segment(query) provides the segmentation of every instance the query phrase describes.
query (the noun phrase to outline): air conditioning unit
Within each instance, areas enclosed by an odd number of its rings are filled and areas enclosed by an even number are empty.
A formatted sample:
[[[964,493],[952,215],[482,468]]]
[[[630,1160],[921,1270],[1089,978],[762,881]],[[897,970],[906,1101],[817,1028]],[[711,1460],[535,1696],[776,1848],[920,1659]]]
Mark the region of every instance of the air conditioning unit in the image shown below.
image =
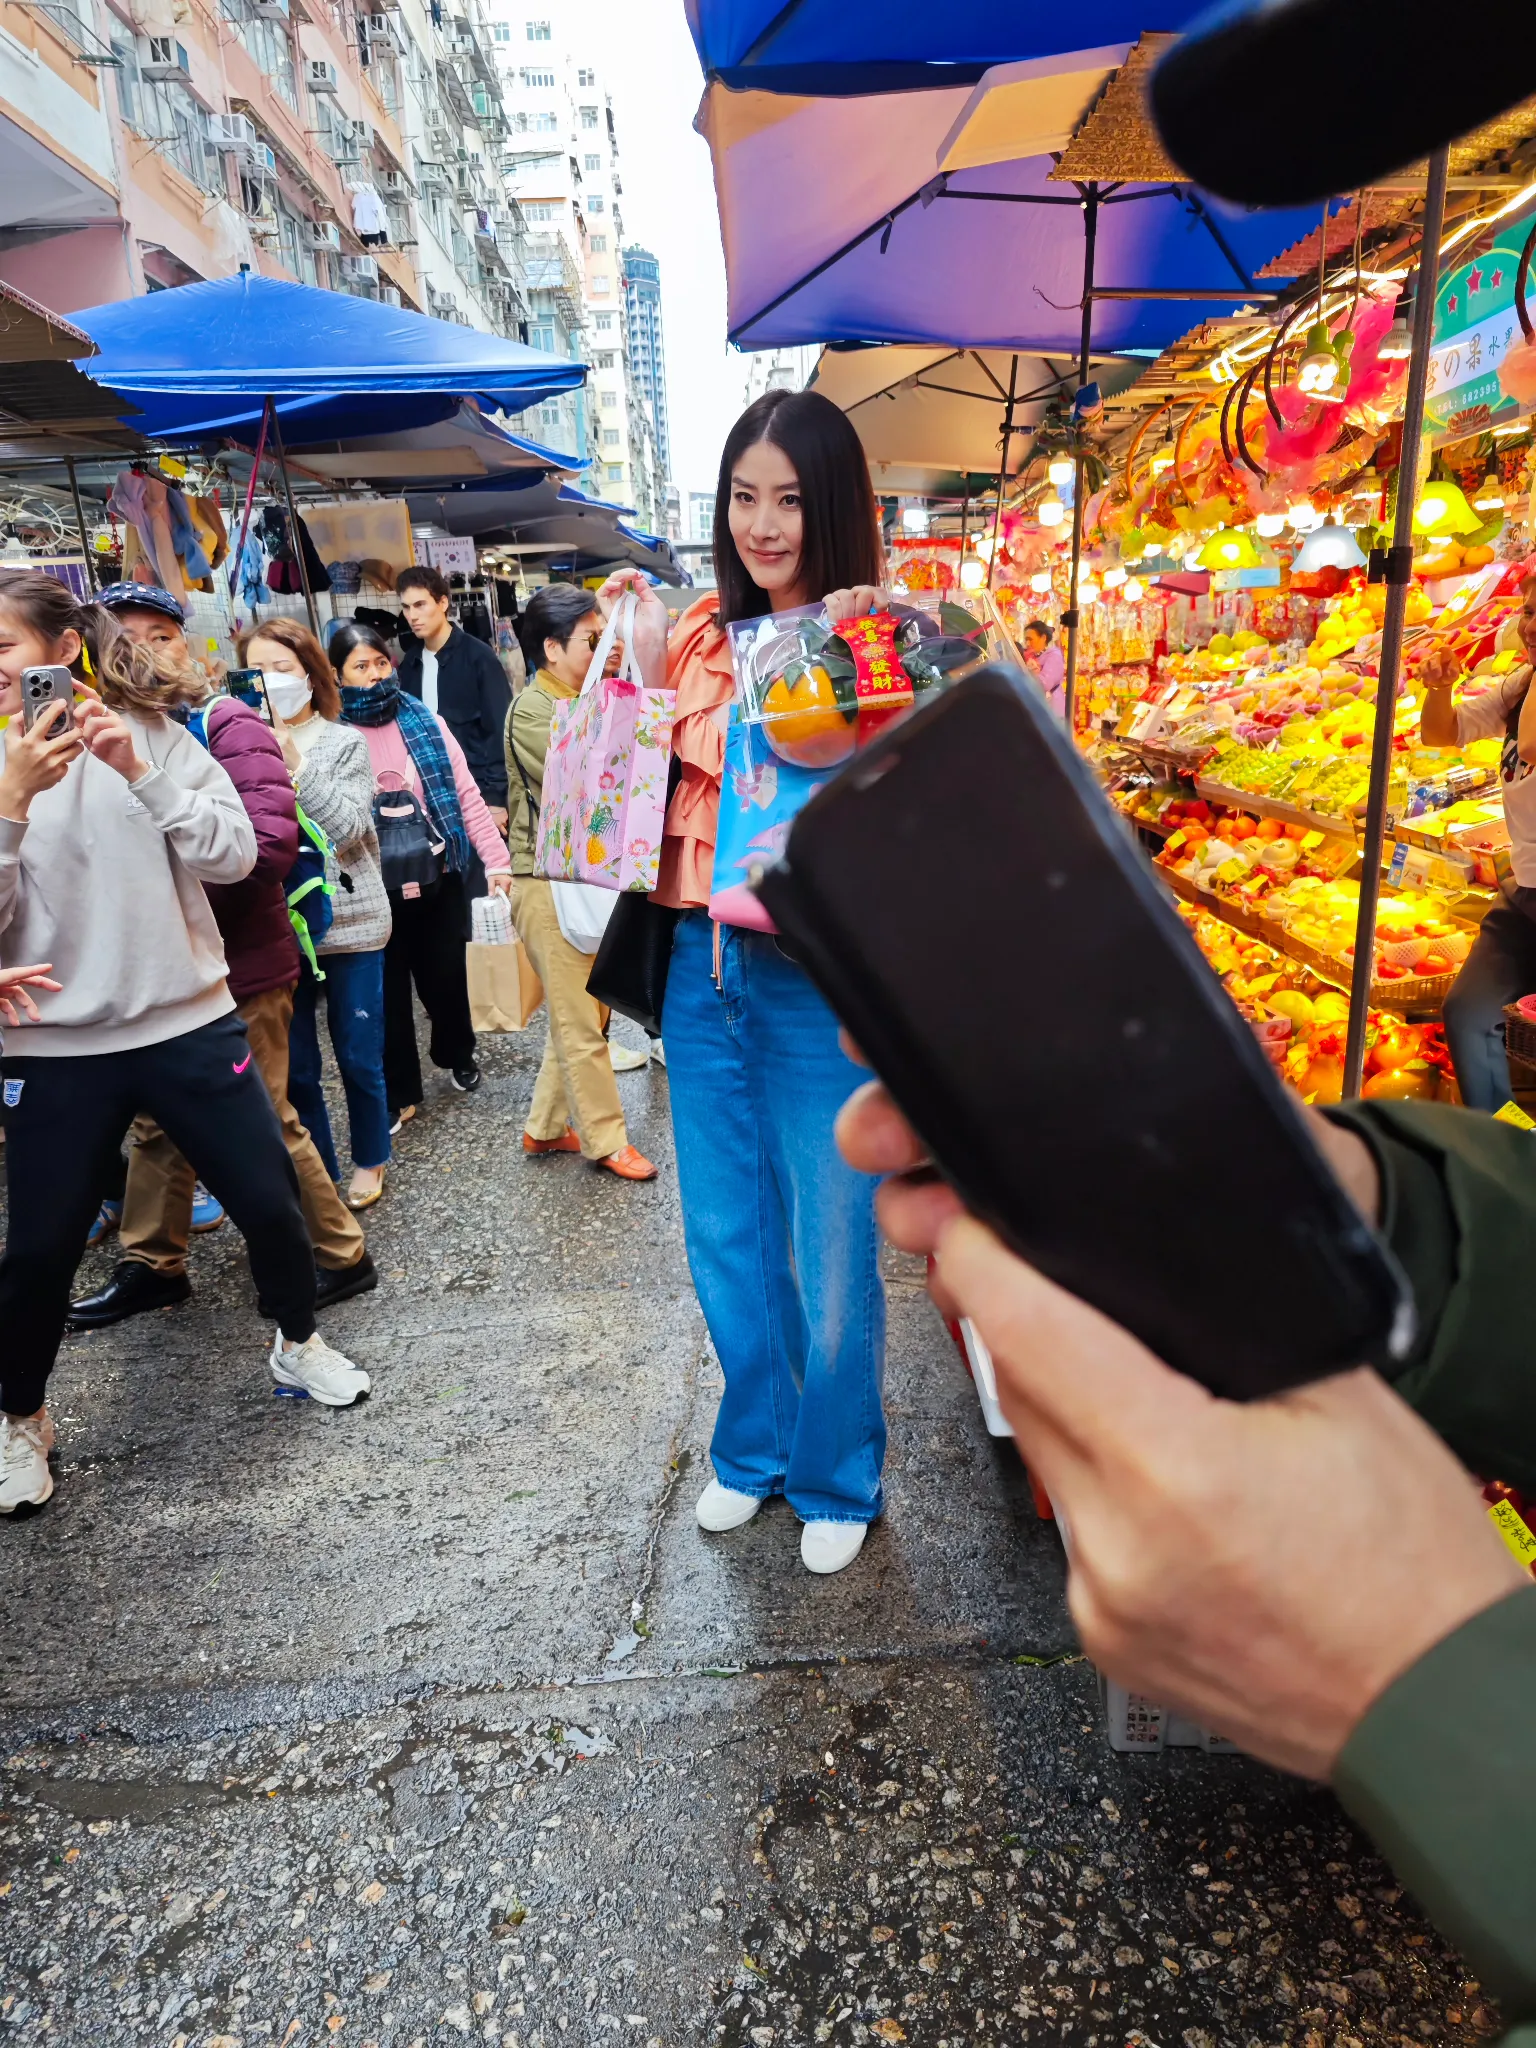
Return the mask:
[[[254,18],[286,23],[290,18],[289,0],[252,0],[252,11]]]
[[[246,158],[253,157],[259,146],[257,132],[250,118],[243,114],[224,111],[215,111],[208,114],[209,140],[217,150]]]
[[[342,274],[355,282],[379,283],[379,267],[377,261],[372,255],[365,254],[357,256],[342,256],[341,261]]]
[[[429,285],[429,297],[435,311],[439,313],[452,313],[457,305],[457,295],[452,291],[443,291]]]
[[[389,15],[380,13],[363,16],[363,33],[369,44],[393,47],[397,41],[393,24]]]
[[[398,309],[402,303],[402,296],[399,288],[391,285],[383,285],[380,290],[380,303]]]
[[[306,224],[308,245],[317,250],[340,251],[340,229],[335,221],[310,221]]]
[[[339,91],[335,66],[327,60],[310,58],[307,63],[306,71],[307,85],[313,94],[335,95]]]
[[[252,152],[251,161],[253,169],[256,173],[265,177],[275,179],[277,172],[277,160],[274,150],[267,144],[258,142]]]
[[[353,142],[359,149],[365,152],[374,148],[375,132],[371,124],[361,119],[354,119],[350,124],[350,135]]]
[[[382,194],[403,198],[409,196],[410,184],[404,172],[396,168],[386,168],[379,173],[376,183]]]
[[[184,45],[170,37],[151,36],[145,39],[139,63],[140,76],[146,81],[172,83],[190,87],[191,78],[188,54]]]
[[[455,34],[449,38],[450,47],[455,54],[472,58],[476,53],[477,46],[474,36],[466,34]]]

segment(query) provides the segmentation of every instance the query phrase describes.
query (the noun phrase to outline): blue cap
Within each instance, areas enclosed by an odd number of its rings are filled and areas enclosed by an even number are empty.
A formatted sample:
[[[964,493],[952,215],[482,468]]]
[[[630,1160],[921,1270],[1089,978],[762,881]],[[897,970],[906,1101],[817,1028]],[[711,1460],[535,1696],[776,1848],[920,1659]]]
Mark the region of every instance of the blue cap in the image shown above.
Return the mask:
[[[185,625],[185,611],[180,602],[162,587],[141,582],[130,581],[113,584],[98,592],[95,602],[114,612],[129,609],[149,610],[166,616],[179,625]]]

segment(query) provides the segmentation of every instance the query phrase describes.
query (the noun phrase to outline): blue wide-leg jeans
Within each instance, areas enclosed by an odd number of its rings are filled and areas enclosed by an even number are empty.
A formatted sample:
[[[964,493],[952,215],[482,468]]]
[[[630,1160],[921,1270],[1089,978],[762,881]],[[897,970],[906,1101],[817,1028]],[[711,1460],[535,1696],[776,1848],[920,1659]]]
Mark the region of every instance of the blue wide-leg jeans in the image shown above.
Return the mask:
[[[886,1433],[882,1405],[885,1317],[874,1209],[876,1181],[846,1167],[836,1149],[832,1130],[839,1109],[865,1076],[840,1050],[834,1016],[803,971],[783,956],[772,937],[722,926],[719,987],[713,978],[714,928],[706,914],[693,911],[679,921],[662,1019],[689,1265],[726,1382],[710,1450],[720,1483],[758,1498],[782,1492],[801,1519],[867,1522],[879,1514]]]

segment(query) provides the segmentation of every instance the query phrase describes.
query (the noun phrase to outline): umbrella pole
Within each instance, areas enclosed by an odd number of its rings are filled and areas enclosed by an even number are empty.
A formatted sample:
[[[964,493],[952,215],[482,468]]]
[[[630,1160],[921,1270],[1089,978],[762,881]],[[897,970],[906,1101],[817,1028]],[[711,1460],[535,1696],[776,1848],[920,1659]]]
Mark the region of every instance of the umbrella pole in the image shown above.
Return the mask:
[[[1002,435],[1002,456],[997,488],[997,499],[993,523],[992,546],[988,564],[987,589],[992,590],[1012,437],[1018,363],[1018,356],[1014,355],[1011,362],[1010,377]]]
[[[69,477],[86,571],[88,592],[93,593],[98,586],[92,556],[77,475],[75,460],[72,455],[65,458],[66,466]]]
[[[960,536],[960,559],[963,564],[968,531],[968,519],[971,489],[969,472],[965,472],[965,489],[962,505]]]
[[[1421,244],[1414,284],[1412,348],[1407,384],[1392,540],[1386,567],[1387,596],[1383,622],[1366,822],[1361,855],[1362,865],[1343,1082],[1344,1096],[1357,1096],[1361,1091],[1389,783],[1396,694],[1413,553],[1413,519],[1417,500],[1418,472],[1447,185],[1448,151],[1443,147],[1430,157]]]
[[[1082,548],[1084,471],[1080,421],[1074,431],[1074,494],[1070,581],[1067,606],[1062,617],[1067,629],[1064,689],[1064,721],[1069,736],[1074,730],[1075,690],[1079,636],[1078,580]],[[1079,362],[1079,389],[1089,381],[1097,222],[1099,199],[1097,183],[1089,183],[1083,190],[1085,238],[1084,275]]]
[[[268,397],[268,403],[277,458],[290,524],[290,535],[299,572],[311,632],[319,639],[320,630],[314,596],[310,584],[285,454],[278,412],[274,399]]]

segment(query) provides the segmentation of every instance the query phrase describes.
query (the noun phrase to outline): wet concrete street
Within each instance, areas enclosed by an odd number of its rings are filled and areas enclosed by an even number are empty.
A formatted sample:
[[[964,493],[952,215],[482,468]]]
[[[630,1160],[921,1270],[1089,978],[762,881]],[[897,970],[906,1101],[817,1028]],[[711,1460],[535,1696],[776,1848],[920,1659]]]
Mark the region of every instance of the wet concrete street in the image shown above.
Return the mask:
[[[1092,1672],[1073,1656],[1058,1542],[983,1432],[973,1395],[911,1265],[893,1261],[888,1512],[850,1572],[815,1581],[798,1564],[798,1526],[780,1503],[735,1535],[703,1539],[692,1522],[719,1382],[682,1256],[663,1072],[621,1079],[633,1140],[664,1166],[653,1186],[623,1186],[568,1157],[526,1162],[517,1142],[542,1041],[542,1017],[525,1037],[484,1041],[487,1083],[473,1100],[438,1092],[405,1136],[370,1234],[382,1288],[328,1315],[327,1334],[374,1373],[373,1401],[343,1414],[273,1397],[249,1278],[232,1228],[194,1244],[194,1302],[67,1346],[51,1393],[60,1428],[59,1491],[44,1515],[0,1530],[5,1590],[0,1652],[0,2048],[46,2041],[68,2048],[414,2048],[469,2039],[518,2048],[909,2042],[920,2048],[1035,2042],[1198,2048],[1473,2043],[1494,2030],[1479,1991],[1326,1797],[1228,1754],[1112,1755]]]

